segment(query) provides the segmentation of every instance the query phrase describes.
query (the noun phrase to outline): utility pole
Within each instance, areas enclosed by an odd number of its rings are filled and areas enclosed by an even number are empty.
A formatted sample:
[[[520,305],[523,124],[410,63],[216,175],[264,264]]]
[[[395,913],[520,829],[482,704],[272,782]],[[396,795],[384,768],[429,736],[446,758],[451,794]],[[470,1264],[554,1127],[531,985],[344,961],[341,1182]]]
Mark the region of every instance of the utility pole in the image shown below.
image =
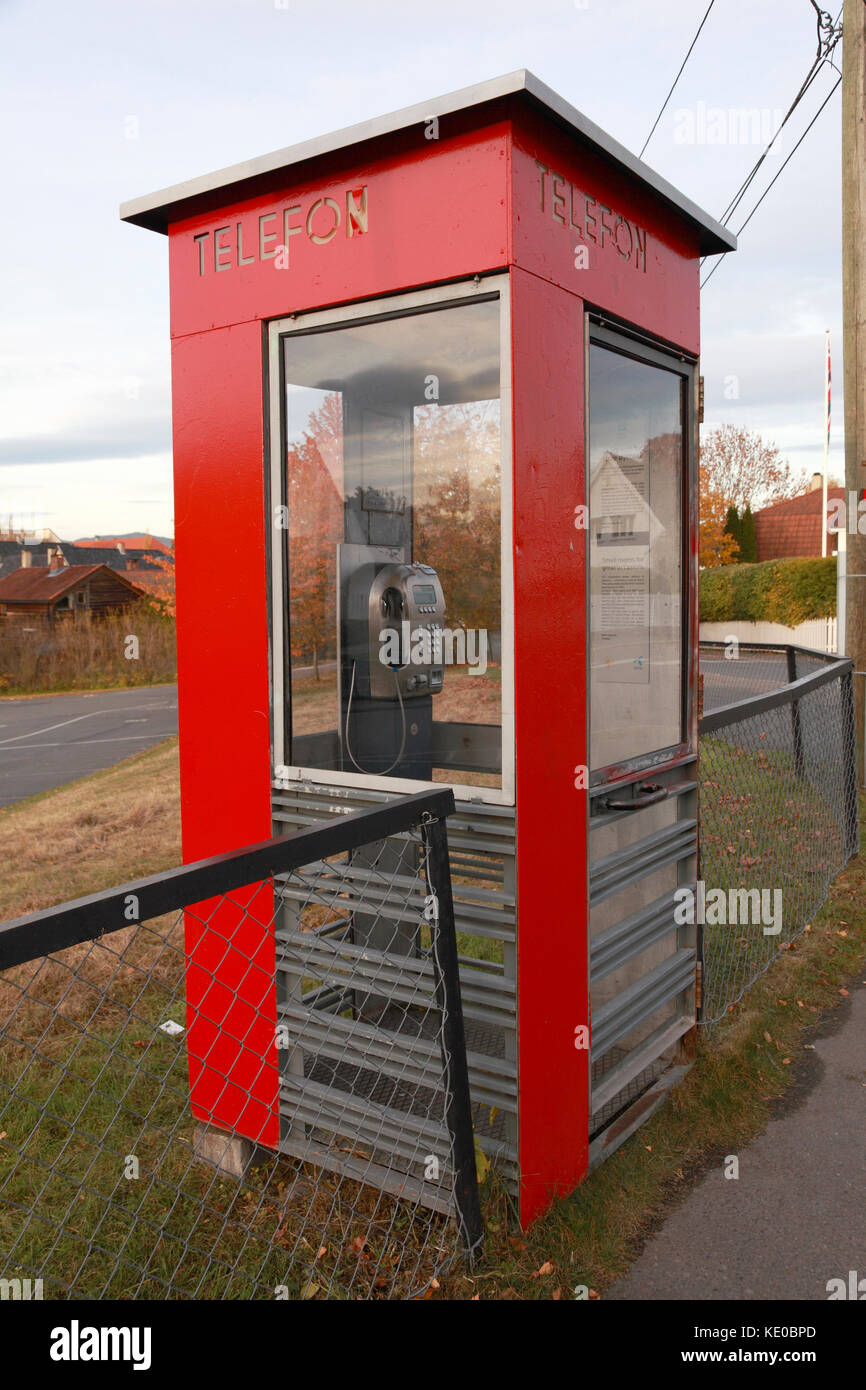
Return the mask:
[[[862,0],[845,0],[843,13],[842,112],[842,232],[845,473],[849,507],[853,497],[856,505],[866,488],[866,3]],[[847,653],[853,660],[855,672],[866,673],[866,571],[866,536],[859,534],[859,513],[852,529],[849,519],[845,630]],[[858,745],[858,783],[864,785],[864,718],[866,714],[866,674],[854,676],[855,717]]]
[[[821,529],[822,558],[826,558],[827,552],[828,483],[829,451],[830,407],[830,337],[829,330],[825,330],[825,379],[824,392],[825,412],[822,499],[822,512],[824,523]]]

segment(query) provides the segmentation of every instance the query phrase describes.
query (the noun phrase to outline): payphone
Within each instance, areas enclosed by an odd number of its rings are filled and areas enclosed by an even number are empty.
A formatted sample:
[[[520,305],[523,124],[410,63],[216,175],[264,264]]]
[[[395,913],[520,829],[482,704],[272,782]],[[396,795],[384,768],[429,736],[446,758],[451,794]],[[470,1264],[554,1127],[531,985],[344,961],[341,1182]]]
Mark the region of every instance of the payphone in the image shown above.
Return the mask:
[[[340,570],[354,565],[338,588],[344,598],[339,619],[342,745],[345,770],[431,779],[432,773],[432,697],[443,689],[444,675],[442,640],[445,600],[438,574],[431,565],[396,561],[370,547],[339,545]]]

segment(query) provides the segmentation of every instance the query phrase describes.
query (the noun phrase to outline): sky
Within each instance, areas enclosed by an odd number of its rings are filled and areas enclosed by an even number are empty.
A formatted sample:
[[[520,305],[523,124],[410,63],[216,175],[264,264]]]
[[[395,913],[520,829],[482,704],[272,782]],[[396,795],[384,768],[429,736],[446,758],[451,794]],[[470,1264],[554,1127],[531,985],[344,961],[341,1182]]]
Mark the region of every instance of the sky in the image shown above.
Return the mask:
[[[0,224],[0,523],[51,528],[64,539],[140,531],[173,534],[167,239],[118,220],[121,201],[525,66],[629,149],[639,153],[706,9],[705,0],[381,0],[76,0],[0,0],[0,164],[5,212]],[[741,236],[740,249],[721,264],[702,293],[702,368],[707,428],[729,422],[758,432],[806,477],[823,466],[824,330],[830,329],[834,380],[830,473],[843,478],[841,317],[840,96],[838,90]],[[772,130],[800,87],[816,51],[815,12],[809,0],[716,0],[644,160],[712,215],[720,216],[763,148],[762,131]],[[732,225],[736,231],[832,87],[837,75],[826,66],[782,135]],[[734,113],[745,108],[762,113],[753,130],[744,130]]]

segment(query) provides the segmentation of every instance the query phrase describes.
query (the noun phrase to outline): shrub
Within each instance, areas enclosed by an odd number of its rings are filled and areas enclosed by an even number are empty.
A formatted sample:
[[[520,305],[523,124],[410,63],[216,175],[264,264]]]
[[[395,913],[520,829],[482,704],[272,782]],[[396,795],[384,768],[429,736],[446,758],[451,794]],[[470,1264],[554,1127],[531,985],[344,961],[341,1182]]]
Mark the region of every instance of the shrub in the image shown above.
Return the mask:
[[[740,621],[769,621],[792,627],[810,619],[836,616],[836,558],[797,557],[752,564],[738,564],[703,571],[700,580],[700,618],[709,622]]]

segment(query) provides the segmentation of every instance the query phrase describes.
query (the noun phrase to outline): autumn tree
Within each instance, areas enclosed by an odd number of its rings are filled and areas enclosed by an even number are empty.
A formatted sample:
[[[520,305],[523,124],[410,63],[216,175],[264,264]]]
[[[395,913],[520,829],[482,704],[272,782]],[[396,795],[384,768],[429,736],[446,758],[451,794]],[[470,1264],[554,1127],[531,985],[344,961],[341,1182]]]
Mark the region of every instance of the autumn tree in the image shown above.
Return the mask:
[[[145,588],[146,600],[154,610],[162,616],[176,618],[175,567],[175,558],[173,549],[163,553],[154,552],[148,556],[148,561],[156,567],[158,574],[154,575],[150,570],[137,573],[133,582],[138,582]]]
[[[699,526],[699,563],[702,568],[713,568],[737,562],[739,549],[737,540],[728,528],[729,510],[722,494],[702,485],[700,493]]]
[[[756,558],[745,553],[743,530],[746,508],[762,506],[797,495],[803,485],[792,473],[790,464],[782,458],[776,445],[764,443],[759,434],[727,423],[709,431],[701,441],[699,469],[700,501],[700,550],[702,567],[712,567]],[[737,518],[735,529],[731,530],[730,521],[735,514]],[[755,531],[750,512],[751,535]]]
[[[336,623],[335,570],[336,543],[343,539],[343,500],[335,479],[340,477],[342,465],[342,409],[339,393],[328,393],[319,408],[311,413],[302,436],[287,449],[287,498],[291,586],[290,601],[290,637],[292,657],[310,657],[318,680],[320,657],[334,649]]]
[[[318,662],[334,648],[336,625],[336,543],[343,539],[343,500],[325,460],[329,452],[339,448],[333,402],[340,399],[332,392],[318,410],[313,412],[302,437],[288,449],[288,473],[289,569],[292,579],[289,625],[293,657],[311,657],[314,675],[318,681]]]
[[[443,585],[449,621],[473,628],[496,630],[500,624],[500,437],[498,400],[417,407],[414,422],[415,470],[414,523],[414,557],[434,566]]]
[[[795,496],[802,490],[802,480],[793,476],[790,464],[782,458],[776,445],[764,443],[759,434],[727,423],[709,431],[700,442],[700,489],[721,498],[725,510],[734,505],[742,517],[747,506],[755,508]]]

